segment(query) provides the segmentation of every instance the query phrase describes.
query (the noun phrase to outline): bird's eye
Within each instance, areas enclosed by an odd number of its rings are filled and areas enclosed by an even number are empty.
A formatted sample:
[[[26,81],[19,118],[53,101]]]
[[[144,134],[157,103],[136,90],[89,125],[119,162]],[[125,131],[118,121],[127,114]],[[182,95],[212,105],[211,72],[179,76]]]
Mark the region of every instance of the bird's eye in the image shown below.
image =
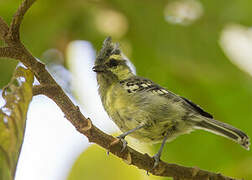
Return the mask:
[[[118,65],[119,63],[117,60],[113,59],[111,59],[108,64],[110,68],[111,67],[114,67]]]

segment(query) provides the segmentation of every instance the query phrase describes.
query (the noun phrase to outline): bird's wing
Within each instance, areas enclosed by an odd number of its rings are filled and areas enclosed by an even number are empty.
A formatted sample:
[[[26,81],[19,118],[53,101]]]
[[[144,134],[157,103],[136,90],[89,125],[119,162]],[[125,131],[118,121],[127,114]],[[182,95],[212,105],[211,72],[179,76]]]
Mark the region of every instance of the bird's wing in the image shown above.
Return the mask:
[[[189,105],[190,105],[190,106],[193,110],[197,112],[201,115],[208,118],[213,119],[213,116],[209,113],[203,110],[200,106],[196,104],[184,97],[179,96]]]
[[[123,87],[125,89],[129,92],[127,93],[145,92],[152,92],[150,93],[161,95],[161,96],[170,95],[178,97],[178,96],[169,91],[148,79],[136,76],[134,76],[134,77],[120,81],[120,83]]]
[[[205,117],[209,118],[213,118],[213,116],[207,112],[202,109],[202,108],[191,101],[183,97],[179,96],[164,88],[155,83],[148,79],[136,76],[133,77],[119,82],[125,89],[126,89],[128,93],[133,94],[137,92],[148,92],[161,96],[163,96],[169,99],[170,100],[174,101],[174,103],[178,102],[182,102],[186,107],[191,109],[192,111],[196,112]]]

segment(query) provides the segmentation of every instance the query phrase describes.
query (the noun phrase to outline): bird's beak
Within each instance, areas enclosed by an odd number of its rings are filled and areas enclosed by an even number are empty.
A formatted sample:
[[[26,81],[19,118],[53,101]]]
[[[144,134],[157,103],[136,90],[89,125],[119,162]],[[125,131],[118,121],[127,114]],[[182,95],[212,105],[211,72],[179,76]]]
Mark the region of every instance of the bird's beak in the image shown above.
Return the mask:
[[[103,65],[97,65],[92,68],[93,71],[98,73],[99,72],[105,72],[105,69]]]

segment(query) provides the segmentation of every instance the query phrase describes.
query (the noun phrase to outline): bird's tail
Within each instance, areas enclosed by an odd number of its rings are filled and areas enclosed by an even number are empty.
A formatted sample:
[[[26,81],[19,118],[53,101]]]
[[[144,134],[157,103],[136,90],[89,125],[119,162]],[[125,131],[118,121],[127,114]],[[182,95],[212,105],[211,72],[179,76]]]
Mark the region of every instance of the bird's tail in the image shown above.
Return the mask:
[[[203,129],[210,132],[223,136],[236,142],[246,149],[249,150],[250,143],[250,139],[249,138],[245,133],[238,129],[232,126],[222,122],[213,119],[207,118],[203,118],[205,119],[202,119],[195,124],[195,128],[198,129]]]

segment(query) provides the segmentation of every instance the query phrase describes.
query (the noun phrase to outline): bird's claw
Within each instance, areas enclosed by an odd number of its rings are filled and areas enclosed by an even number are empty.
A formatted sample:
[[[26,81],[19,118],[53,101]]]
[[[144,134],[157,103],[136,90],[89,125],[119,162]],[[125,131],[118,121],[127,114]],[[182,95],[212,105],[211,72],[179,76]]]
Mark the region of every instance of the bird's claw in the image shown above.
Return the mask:
[[[128,143],[127,142],[124,138],[126,138],[122,136],[118,136],[117,139],[110,144],[110,147],[120,142],[121,141],[123,146],[121,150],[122,153],[126,148]],[[110,151],[108,149],[107,154],[108,156],[110,152]]]
[[[152,168],[152,170],[156,168],[158,165],[160,161],[160,155],[158,153],[153,156],[154,160],[154,164]]]
[[[147,170],[147,174],[149,177],[149,172],[150,172],[155,169],[158,165],[160,161],[160,154],[158,153],[153,156],[154,160],[154,164],[152,168],[148,171]]]
[[[123,146],[123,149],[122,147],[121,152],[123,152],[126,148],[128,143],[127,142],[124,138],[125,137],[118,136],[117,138],[122,142]]]
[[[149,171],[147,169],[146,174],[148,177],[149,175]]]
[[[160,154],[158,153],[153,156],[154,162],[154,163],[153,167],[149,170],[146,171],[146,173],[149,177],[149,172],[153,171],[158,165],[160,161]]]

